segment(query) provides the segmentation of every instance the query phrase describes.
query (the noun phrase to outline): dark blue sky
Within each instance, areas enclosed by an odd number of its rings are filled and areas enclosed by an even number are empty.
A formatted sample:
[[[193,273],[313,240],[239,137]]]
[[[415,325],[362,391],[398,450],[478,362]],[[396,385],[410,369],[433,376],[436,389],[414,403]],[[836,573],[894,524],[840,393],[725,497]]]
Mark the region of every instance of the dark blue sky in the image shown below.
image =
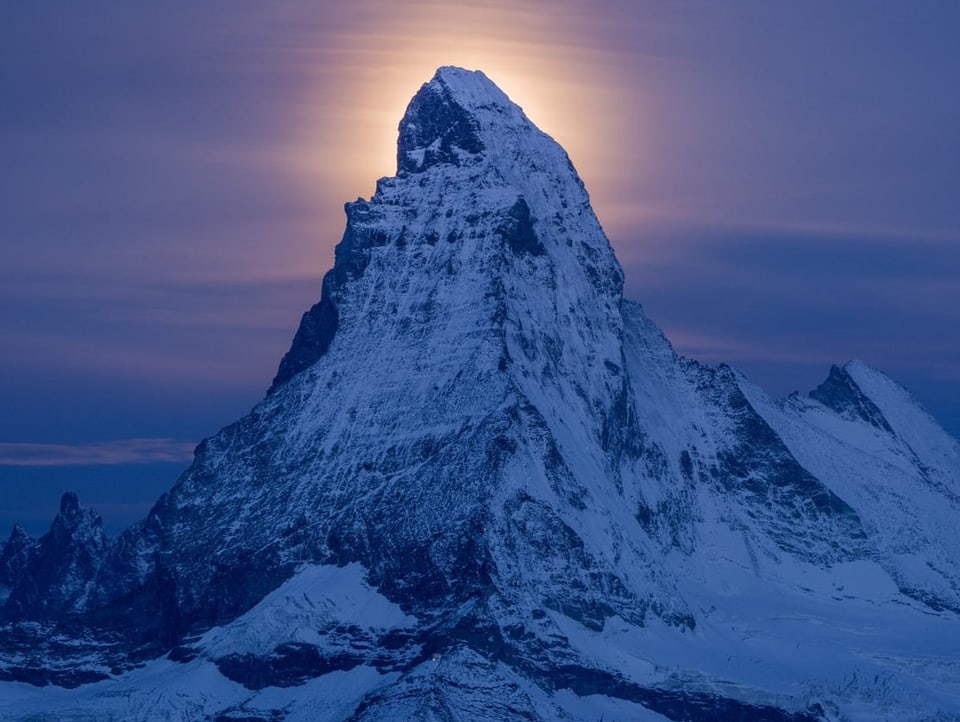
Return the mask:
[[[36,534],[49,526],[62,490],[76,489],[115,532],[141,515],[189,461],[191,445],[243,414],[262,396],[303,312],[314,302],[343,225],[342,202],[372,193],[376,177],[392,174],[396,125],[410,96],[443,63],[482,68],[569,150],[627,274],[627,294],[641,302],[683,353],[738,366],[775,396],[816,386],[832,364],[859,357],[903,383],[955,435],[960,434],[960,98],[960,5],[954,2],[664,2],[544,0],[519,4],[363,1],[337,5],[302,1],[273,3],[4,3],[0,15],[0,340],[0,535],[16,520]]]

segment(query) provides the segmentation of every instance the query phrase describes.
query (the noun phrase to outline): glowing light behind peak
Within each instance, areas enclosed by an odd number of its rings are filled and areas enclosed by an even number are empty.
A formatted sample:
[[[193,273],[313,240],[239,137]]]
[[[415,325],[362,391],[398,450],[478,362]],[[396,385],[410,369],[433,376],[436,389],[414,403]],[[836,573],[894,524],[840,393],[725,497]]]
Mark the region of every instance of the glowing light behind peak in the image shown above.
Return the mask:
[[[429,81],[438,66],[453,65],[482,71],[522,108],[531,120],[566,148],[580,171],[589,179],[591,171],[611,161],[612,143],[597,143],[596,138],[636,138],[640,126],[634,113],[628,130],[616,93],[618,66],[614,58],[576,41],[576,30],[591,21],[582,9],[533,2],[523,7],[510,3],[485,3],[482,7],[421,1],[377,13],[372,23],[361,15],[349,19],[333,44],[318,51],[317,96],[310,101],[301,125],[305,146],[318,149],[300,158],[299,169],[315,175],[334,173],[342,191],[352,189],[356,195],[369,195],[373,179],[395,173],[397,125],[410,99],[423,82]],[[617,149],[622,155],[624,145],[637,149],[638,144],[628,141]],[[327,67],[336,67],[336,77],[329,76]],[[607,75],[600,83],[597,74]]]

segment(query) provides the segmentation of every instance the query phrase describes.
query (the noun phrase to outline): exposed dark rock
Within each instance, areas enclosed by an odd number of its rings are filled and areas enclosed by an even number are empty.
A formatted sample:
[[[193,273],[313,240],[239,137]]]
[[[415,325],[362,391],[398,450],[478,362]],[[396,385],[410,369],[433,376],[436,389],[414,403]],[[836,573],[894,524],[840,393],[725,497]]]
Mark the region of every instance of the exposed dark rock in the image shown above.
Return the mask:
[[[0,608],[5,602],[11,591],[20,581],[29,567],[31,559],[39,543],[27,534],[19,525],[15,525],[9,538],[0,551]]]
[[[259,657],[248,654],[227,656],[216,660],[217,667],[226,677],[243,685],[249,689],[258,690],[268,686],[283,687],[298,686],[311,679],[336,671],[348,671],[365,661],[363,656],[354,652],[341,652],[332,654],[316,646],[305,644],[285,644],[276,648],[269,657]]]
[[[537,235],[534,228],[534,222],[530,214],[530,209],[522,195],[517,200],[508,213],[507,217],[497,230],[513,252],[518,255],[528,254],[534,256],[544,255],[545,251],[544,247]]]
[[[57,619],[72,607],[83,601],[90,592],[89,583],[96,578],[109,550],[109,543],[102,529],[101,519],[95,512],[81,507],[76,494],[68,492],[62,496],[60,510],[49,531],[34,544],[20,538],[16,544],[21,550],[10,559],[15,563],[16,572],[9,595],[3,607],[3,615],[8,619],[27,618],[37,620]]]
[[[423,172],[437,164],[444,163],[459,166],[465,154],[479,154],[486,148],[479,136],[476,119],[454,99],[444,81],[440,78],[439,82],[425,84],[411,101],[399,127],[398,153],[397,160],[398,174]]]
[[[326,353],[337,331],[338,315],[333,290],[334,282],[330,271],[324,280],[320,301],[303,314],[300,324],[290,348],[281,361],[279,368],[269,390],[272,393],[291,378],[312,365]]]
[[[810,393],[810,397],[818,401],[828,408],[847,418],[858,418],[866,421],[873,426],[893,435],[893,431],[883,414],[879,409],[860,389],[848,372],[843,368],[833,365],[826,380]]]

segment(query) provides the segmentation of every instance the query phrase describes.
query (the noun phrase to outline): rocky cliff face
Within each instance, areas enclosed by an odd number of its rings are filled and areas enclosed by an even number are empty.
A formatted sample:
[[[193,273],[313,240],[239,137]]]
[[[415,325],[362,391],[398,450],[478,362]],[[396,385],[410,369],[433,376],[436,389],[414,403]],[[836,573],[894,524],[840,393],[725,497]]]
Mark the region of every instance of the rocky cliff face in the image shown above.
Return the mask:
[[[55,620],[85,608],[109,546],[98,515],[81,507],[75,494],[67,493],[61,498],[60,511],[47,534],[37,541],[30,539],[19,527],[15,528],[0,557],[0,562],[9,591],[4,602],[4,615],[14,619]]]
[[[199,445],[194,464],[141,522],[111,543],[70,495],[50,533],[37,542],[15,532],[0,554],[0,678],[9,680],[20,707],[0,705],[0,714],[24,716],[67,705],[77,719],[99,711],[133,719],[572,719],[809,720],[960,709],[960,679],[942,641],[957,624],[960,541],[950,522],[960,510],[960,447],[886,377],[857,363],[836,370],[811,396],[773,403],[735,371],[680,358],[638,305],[622,299],[622,273],[566,153],[482,74],[444,67],[414,96],[400,125],[397,176],[379,180],[374,197],[347,204],[347,226],[317,303],[304,317],[266,397],[250,414]],[[55,698],[25,684],[49,681],[76,689]],[[888,622],[911,629],[910,638],[881,631]]]

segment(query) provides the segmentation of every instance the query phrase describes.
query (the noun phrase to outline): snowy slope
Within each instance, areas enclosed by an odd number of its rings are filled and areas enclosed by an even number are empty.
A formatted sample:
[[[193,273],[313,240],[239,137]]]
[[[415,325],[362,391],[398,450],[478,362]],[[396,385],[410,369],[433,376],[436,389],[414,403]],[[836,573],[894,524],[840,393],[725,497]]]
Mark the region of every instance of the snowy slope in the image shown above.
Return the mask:
[[[199,444],[193,465],[143,520],[111,543],[72,497],[49,535],[37,541],[15,533],[0,554],[0,717],[14,719],[239,719],[702,720],[947,719],[960,715],[958,628],[957,445],[885,376],[857,363],[839,370],[809,397],[773,403],[735,371],[680,358],[638,305],[622,299],[622,273],[567,154],[481,73],[443,67],[413,98],[400,125],[397,176],[379,180],[374,196],[347,204],[347,226],[317,304],[306,313],[265,399],[247,416]]]
[[[778,405],[768,402],[757,389],[744,385],[761,412],[776,429],[798,459],[843,498],[856,506],[870,534],[873,557],[891,576],[901,592],[926,604],[933,610],[960,612],[960,481],[960,445],[911,399],[908,393],[883,374],[859,362],[850,362],[842,368],[832,368],[829,379],[809,396],[794,395]]]

